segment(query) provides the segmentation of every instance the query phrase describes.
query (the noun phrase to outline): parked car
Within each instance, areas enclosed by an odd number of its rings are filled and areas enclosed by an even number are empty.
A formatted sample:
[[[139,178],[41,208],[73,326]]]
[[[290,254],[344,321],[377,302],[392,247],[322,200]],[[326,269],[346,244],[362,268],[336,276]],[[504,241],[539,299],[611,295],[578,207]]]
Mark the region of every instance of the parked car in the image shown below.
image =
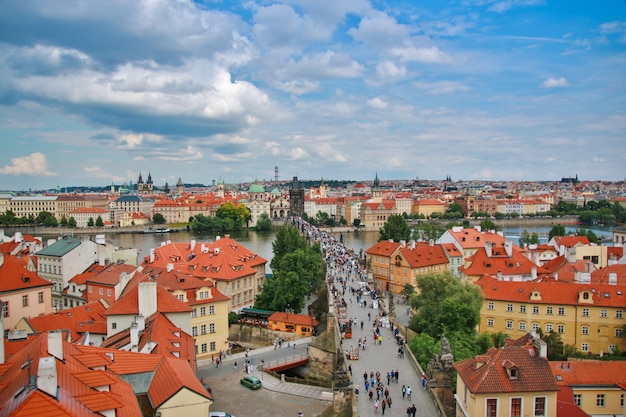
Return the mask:
[[[249,376],[245,376],[240,380],[241,384],[253,390],[260,389],[262,386],[261,382],[257,377],[248,375]]]
[[[236,417],[232,415],[225,412],[219,411],[209,412],[209,417]]]

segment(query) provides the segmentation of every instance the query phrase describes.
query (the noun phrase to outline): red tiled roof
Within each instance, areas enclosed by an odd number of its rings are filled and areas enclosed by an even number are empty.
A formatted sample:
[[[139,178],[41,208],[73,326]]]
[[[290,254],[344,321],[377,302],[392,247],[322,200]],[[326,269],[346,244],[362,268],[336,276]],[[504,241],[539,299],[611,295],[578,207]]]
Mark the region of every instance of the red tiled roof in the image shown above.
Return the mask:
[[[103,285],[114,286],[120,283],[120,278],[123,273],[131,274],[137,270],[136,266],[128,264],[113,264],[102,269],[96,274],[88,278],[86,281],[95,284]]]
[[[501,281],[488,276],[483,276],[474,283],[481,287],[486,300],[507,301],[524,303],[574,305],[582,305],[616,307],[623,307],[626,303],[626,287],[613,285],[593,285],[589,284],[563,283],[552,281],[535,282]],[[578,302],[580,291],[591,291],[593,295],[586,304]],[[541,299],[531,299],[531,293],[538,290]]]
[[[555,381],[546,358],[542,358],[534,346],[505,345],[499,349],[491,348],[487,353],[455,363],[454,366],[470,392],[475,394],[504,393],[539,392],[558,391],[558,387]],[[516,379],[508,376],[507,368],[515,367],[518,371]]]
[[[390,257],[400,245],[401,243],[387,240],[377,242],[377,243],[365,251],[367,255],[376,255],[381,256]]]
[[[219,291],[211,280],[206,280],[190,275],[185,274],[175,271],[168,271],[165,269],[153,267],[147,267],[142,272],[158,283],[158,285],[165,288],[171,292],[179,290],[185,290],[187,297],[187,302],[189,305],[204,304],[221,301],[228,301],[230,298]],[[210,292],[210,298],[197,299],[196,295],[196,291],[205,289]]]
[[[419,242],[415,244],[414,250],[409,247],[403,247],[399,250],[402,255],[407,261],[412,268],[419,268],[437,265],[448,264],[450,263],[442,245],[431,245],[425,242]]]
[[[492,248],[492,255],[488,256],[485,247],[479,248],[469,260],[470,264],[460,268],[463,273],[470,276],[477,276],[487,274],[495,276],[500,272],[503,276],[520,275],[531,275],[534,267],[539,274],[544,273],[543,267],[538,266],[513,247],[511,251],[511,256],[508,256],[503,246],[494,244]]]
[[[315,327],[320,323],[312,317],[307,315],[287,313],[285,312],[274,312],[268,319],[268,321],[281,322],[286,323],[290,323],[303,326],[308,326]]]
[[[560,384],[582,387],[587,386],[591,387],[604,386],[615,386],[626,381],[626,361],[621,361],[582,360],[584,361],[554,361],[550,362],[550,366],[555,377],[561,378]]]
[[[37,273],[27,270],[21,260],[9,255],[3,255],[3,261],[0,265],[0,292],[22,290],[30,288],[34,288],[54,285],[49,281],[40,277]]]
[[[559,391],[557,394],[557,413],[556,417],[588,417],[590,416],[579,407],[575,404],[573,394],[570,388],[559,384]]]
[[[24,318],[26,322],[33,331],[38,333],[55,330],[68,330],[72,340],[76,340],[83,334],[87,332],[98,334],[107,334],[107,324],[104,315],[106,308],[101,302],[96,301],[50,314],[28,318]]]
[[[613,264],[601,269],[595,271],[591,273],[591,282],[601,284],[609,284],[609,275],[613,273],[616,275],[617,285],[626,285],[626,264]]]
[[[135,315],[139,313],[139,296],[138,285],[132,285],[131,289],[129,284],[126,290],[122,295],[114,304],[109,307],[104,314],[105,316],[116,315]],[[184,312],[190,312],[193,310],[186,303],[180,300],[163,288],[157,285],[156,292],[158,311],[163,313]]]
[[[150,262],[150,257],[145,258],[142,266],[146,267],[150,266],[167,269],[168,264],[173,264],[173,270],[205,279],[228,281],[256,274],[256,269],[266,264],[267,260],[248,249],[230,237],[223,237],[211,243],[197,243],[193,244],[182,242],[169,244],[155,248],[154,261]]]
[[[494,243],[499,246],[503,245],[506,239],[502,236],[496,233],[479,231],[473,228],[464,228],[458,232],[453,229],[449,229],[448,232],[459,244],[464,249],[484,248],[487,241]]]
[[[563,246],[566,248],[571,248],[575,246],[582,245],[589,246],[590,244],[588,237],[584,236],[575,236],[554,236],[553,238],[555,242],[557,248]]]

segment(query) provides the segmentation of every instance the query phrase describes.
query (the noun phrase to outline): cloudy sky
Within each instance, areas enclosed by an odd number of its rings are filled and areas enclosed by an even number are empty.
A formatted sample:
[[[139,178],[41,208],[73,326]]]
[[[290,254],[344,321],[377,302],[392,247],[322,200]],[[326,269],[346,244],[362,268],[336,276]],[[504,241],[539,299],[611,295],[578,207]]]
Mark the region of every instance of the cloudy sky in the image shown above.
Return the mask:
[[[437,179],[552,180],[577,175],[582,179],[623,180],[626,176],[626,2],[622,0],[368,0],[255,0],[247,1],[133,0],[22,0],[0,2],[0,189],[24,190],[67,186],[121,184],[151,173],[155,184],[174,184],[180,176],[184,182],[209,184],[218,179],[234,183],[273,178],[276,162],[282,179],[372,179],[377,172],[381,179]]]

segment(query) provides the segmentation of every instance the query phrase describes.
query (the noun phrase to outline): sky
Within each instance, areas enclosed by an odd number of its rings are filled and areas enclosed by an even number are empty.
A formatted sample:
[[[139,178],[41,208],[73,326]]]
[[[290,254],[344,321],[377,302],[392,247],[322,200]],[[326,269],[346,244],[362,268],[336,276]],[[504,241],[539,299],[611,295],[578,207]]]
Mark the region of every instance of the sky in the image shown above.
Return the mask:
[[[496,180],[556,180],[577,175],[582,180],[624,180],[626,176],[626,0],[300,0],[202,1],[180,0],[22,0],[0,2],[0,190],[21,190],[136,183],[139,174],[151,176],[156,186],[178,182],[210,184],[218,179],[230,184],[273,179],[278,165],[280,180],[302,179],[373,180],[409,179]]]

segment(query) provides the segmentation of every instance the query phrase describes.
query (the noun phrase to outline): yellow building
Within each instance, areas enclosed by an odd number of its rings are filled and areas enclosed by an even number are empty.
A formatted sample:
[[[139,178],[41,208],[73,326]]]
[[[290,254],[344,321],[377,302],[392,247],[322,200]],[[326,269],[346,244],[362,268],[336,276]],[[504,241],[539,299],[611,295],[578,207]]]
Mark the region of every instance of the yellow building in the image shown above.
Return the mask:
[[[389,290],[390,284],[390,275],[391,261],[393,254],[400,246],[400,242],[386,241],[380,241],[365,251],[367,257],[368,269],[372,274],[372,276],[377,287],[384,290]]]
[[[422,215],[426,218],[430,218],[432,214],[436,213],[441,214],[445,213],[446,209],[446,204],[438,200],[434,199],[422,199],[415,201],[413,206],[412,213],[414,215]]]
[[[626,350],[626,338],[621,337],[625,323],[624,312],[626,308],[626,285],[579,284],[554,281],[534,282],[522,282],[502,281],[486,276],[476,282],[482,289],[484,300],[481,310],[481,318],[478,331],[492,334],[502,332],[513,338],[520,337],[529,331],[541,329],[544,334],[554,331],[560,335],[563,344],[574,346],[577,351],[594,354],[611,353],[618,347],[620,352]]]
[[[276,312],[268,318],[268,329],[273,330],[294,333],[303,336],[312,336],[316,327],[319,325],[319,322],[312,317],[307,315],[297,314],[292,314],[284,312]]]
[[[578,360],[576,361],[556,361],[550,362],[551,369],[561,390],[570,397],[575,405],[591,416],[624,416],[624,406],[626,362],[619,361]]]
[[[455,363],[454,366],[457,372],[456,417],[495,417],[499,416],[520,417],[526,416],[543,417],[557,417],[557,393],[559,389],[552,374],[546,355],[547,350],[544,342],[527,335],[525,338],[506,345],[498,349],[492,348],[487,353]]]

